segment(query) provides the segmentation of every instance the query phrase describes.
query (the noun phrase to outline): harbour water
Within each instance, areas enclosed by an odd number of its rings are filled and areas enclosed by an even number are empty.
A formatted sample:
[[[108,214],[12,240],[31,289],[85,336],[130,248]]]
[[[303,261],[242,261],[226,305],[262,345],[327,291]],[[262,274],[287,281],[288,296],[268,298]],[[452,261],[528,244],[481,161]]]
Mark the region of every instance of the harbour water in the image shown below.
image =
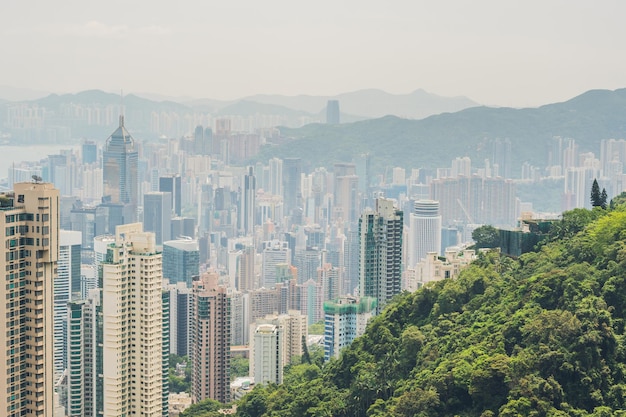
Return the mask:
[[[32,145],[26,146],[4,145],[0,145],[0,178],[8,178],[10,170],[14,163],[17,167],[21,161],[27,161],[38,162],[50,155],[57,154],[62,150],[77,149],[79,145],[61,144],[56,144],[54,145]]]

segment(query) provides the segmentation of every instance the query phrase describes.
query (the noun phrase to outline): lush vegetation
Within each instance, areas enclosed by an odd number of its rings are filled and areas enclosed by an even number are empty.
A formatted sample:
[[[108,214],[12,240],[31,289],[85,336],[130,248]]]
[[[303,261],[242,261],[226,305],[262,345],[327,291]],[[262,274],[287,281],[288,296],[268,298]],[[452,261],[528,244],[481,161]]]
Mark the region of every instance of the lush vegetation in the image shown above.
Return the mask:
[[[308,334],[311,335],[323,335],[325,330],[325,325],[323,319],[318,322],[308,326]]]
[[[219,402],[211,399],[206,399],[195,404],[184,410],[178,417],[219,417],[224,415],[219,412],[220,408],[221,409],[225,407]]]
[[[191,364],[187,356],[181,356],[173,354],[170,354],[169,361],[169,386],[170,392],[178,393],[183,392],[190,392],[191,380]],[[185,364],[184,372],[181,376],[176,370],[178,364]]]
[[[238,377],[246,377],[250,375],[249,363],[249,359],[242,357],[232,357],[231,360],[230,369],[231,381]]]
[[[612,210],[575,210],[565,213],[551,233],[551,241],[517,259],[501,257],[496,251],[483,254],[458,279],[439,282],[417,292],[403,295],[370,323],[365,334],[344,351],[341,357],[321,367],[313,362],[289,367],[282,385],[259,386],[239,402],[238,415],[248,417],[273,416],[519,416],[626,416],[626,208],[619,205]]]

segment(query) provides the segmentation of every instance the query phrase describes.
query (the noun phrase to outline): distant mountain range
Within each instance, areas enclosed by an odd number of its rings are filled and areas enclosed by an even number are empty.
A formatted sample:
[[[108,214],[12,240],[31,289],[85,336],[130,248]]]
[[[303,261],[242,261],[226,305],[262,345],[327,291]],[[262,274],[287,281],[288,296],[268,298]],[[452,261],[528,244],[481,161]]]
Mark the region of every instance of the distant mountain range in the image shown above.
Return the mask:
[[[537,166],[546,166],[549,139],[556,136],[575,139],[581,150],[592,151],[599,155],[600,139],[626,138],[626,89],[613,90],[592,90],[565,102],[525,109],[474,107],[457,112],[436,115],[420,120],[409,120],[391,116],[348,124],[336,125],[313,124],[297,129],[281,128],[282,135],[290,139],[281,145],[265,149],[261,159],[272,156],[285,157],[306,157],[306,162],[312,166],[331,166],[334,162],[349,161],[361,153],[369,152],[374,172],[381,173],[390,167],[421,168],[447,167],[455,156],[470,156],[473,166],[482,167],[486,158],[493,159],[493,144],[495,140],[510,140],[512,151],[511,170],[518,173],[524,161]]]
[[[493,159],[493,145],[496,140],[510,140],[512,149],[511,170],[515,174],[524,162],[543,167],[546,163],[548,144],[552,137],[558,136],[575,139],[581,150],[599,153],[599,140],[611,138],[626,138],[626,89],[612,90],[592,90],[562,103],[549,104],[536,108],[517,109],[476,106],[452,113],[444,111],[454,105],[470,106],[474,102],[461,98],[450,99],[434,96],[420,90],[406,95],[393,95],[375,90],[366,90],[333,97],[339,99],[344,123],[337,125],[312,123],[300,128],[295,128],[307,123],[325,120],[325,108],[328,97],[298,96],[255,96],[249,100],[226,101],[210,100],[195,100],[182,103],[171,101],[155,101],[129,94],[123,98],[127,126],[136,138],[146,140],[155,139],[160,133],[172,138],[188,133],[209,114],[213,117],[240,115],[244,121],[267,119],[281,127],[281,141],[262,150],[259,161],[272,157],[303,157],[310,166],[330,166],[335,162],[351,161],[356,155],[366,152],[370,154],[374,173],[382,173],[390,167],[421,168],[447,167],[455,156],[470,156],[474,167],[483,167],[485,159]],[[55,140],[60,141],[63,133],[75,138],[106,139],[118,123],[120,95],[91,90],[76,94],[50,95],[24,104],[46,108],[44,126],[38,136],[15,129],[11,132],[20,143],[48,143],[46,133],[59,127]],[[382,112],[417,116],[419,109],[431,108],[426,103],[439,103],[438,114],[416,120],[393,116],[349,122]],[[108,113],[106,122],[93,123],[93,114]],[[5,123],[8,112],[0,109],[0,129],[10,124]],[[11,101],[0,106],[12,106]]]
[[[326,117],[326,105],[329,99],[339,100],[342,122],[347,123],[391,114],[408,118],[422,118],[430,115],[461,110],[478,104],[464,97],[447,98],[428,93],[421,89],[409,94],[390,94],[380,90],[361,90],[334,96],[305,96],[257,95],[230,101],[207,99],[190,99],[186,97],[169,98],[165,96],[147,93],[125,95],[124,101],[130,128],[143,133],[148,131],[152,112],[177,112],[186,115],[194,113],[206,113],[216,116],[239,116],[246,117],[262,115],[269,115],[278,117],[283,125],[294,127],[313,122],[324,122]],[[74,94],[47,94],[31,90],[0,87],[0,100],[11,102],[29,102],[57,113],[62,106],[70,104],[88,106],[107,106],[120,104],[120,95],[96,90],[89,90]],[[74,123],[72,128],[76,129],[80,124]]]

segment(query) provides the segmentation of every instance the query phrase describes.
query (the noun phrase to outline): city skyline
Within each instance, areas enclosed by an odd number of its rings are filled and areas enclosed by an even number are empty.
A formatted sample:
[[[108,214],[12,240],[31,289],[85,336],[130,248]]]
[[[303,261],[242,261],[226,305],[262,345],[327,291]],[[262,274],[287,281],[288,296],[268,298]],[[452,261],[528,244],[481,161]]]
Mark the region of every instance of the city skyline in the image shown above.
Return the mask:
[[[616,0],[593,7],[582,1],[527,2],[516,4],[488,1],[475,2],[449,1],[439,3],[399,2],[385,9],[372,2],[317,3],[308,5],[279,1],[269,4],[245,1],[217,4],[186,0],[173,9],[170,3],[138,1],[131,9],[121,2],[88,5],[71,0],[53,3],[37,2],[34,13],[27,13],[21,2],[8,3],[0,16],[0,36],[11,40],[0,45],[0,55],[11,64],[0,69],[2,85],[59,93],[98,88],[109,91],[125,91],[200,98],[228,99],[261,93],[331,95],[373,87],[394,93],[407,93],[420,88],[444,96],[466,96],[483,104],[523,107],[565,100],[590,89],[601,88],[614,89],[626,86],[626,60],[623,55],[626,30],[620,20],[626,6]],[[120,67],[119,62],[134,62]]]

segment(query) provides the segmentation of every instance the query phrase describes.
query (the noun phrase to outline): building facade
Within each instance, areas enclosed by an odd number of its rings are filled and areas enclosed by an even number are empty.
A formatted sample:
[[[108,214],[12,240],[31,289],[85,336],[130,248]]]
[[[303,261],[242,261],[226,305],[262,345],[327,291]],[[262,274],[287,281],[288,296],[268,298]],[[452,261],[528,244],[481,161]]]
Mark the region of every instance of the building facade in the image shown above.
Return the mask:
[[[156,247],[154,233],[143,232],[140,222],[116,227],[115,243],[109,245],[106,260],[101,263],[102,288],[101,293],[102,328],[99,341],[102,351],[102,374],[103,416],[113,416],[134,415],[148,417],[163,417],[163,352],[162,258]]]
[[[347,296],[330,301],[324,302],[324,312],[325,316],[324,323],[324,357],[326,362],[333,357],[338,358],[342,349],[350,345],[355,338],[364,334],[368,320],[375,314],[377,303],[377,299],[370,297],[361,297]]]
[[[53,372],[53,287],[56,276],[59,247],[59,192],[51,183],[14,183],[14,192],[0,195],[0,224],[5,233],[4,253],[0,258],[0,266],[5,273],[3,288],[5,302],[0,303],[0,315],[3,319],[0,331],[0,343],[3,347],[0,351],[0,403],[3,407],[2,414],[8,417],[37,416],[52,417],[54,385]]]
[[[230,402],[230,374],[231,310],[230,296],[225,286],[218,285],[219,277],[216,272],[206,272],[193,282],[193,300],[191,324],[191,348],[190,357],[192,364],[192,385],[191,389],[192,401],[196,403],[208,398],[225,403]]]
[[[395,295],[401,292],[402,241],[403,227],[403,212],[395,207],[392,200],[381,198],[377,198],[375,211],[369,210],[363,213],[359,221],[359,296],[375,297],[378,301],[376,314],[380,313],[384,307]]]

